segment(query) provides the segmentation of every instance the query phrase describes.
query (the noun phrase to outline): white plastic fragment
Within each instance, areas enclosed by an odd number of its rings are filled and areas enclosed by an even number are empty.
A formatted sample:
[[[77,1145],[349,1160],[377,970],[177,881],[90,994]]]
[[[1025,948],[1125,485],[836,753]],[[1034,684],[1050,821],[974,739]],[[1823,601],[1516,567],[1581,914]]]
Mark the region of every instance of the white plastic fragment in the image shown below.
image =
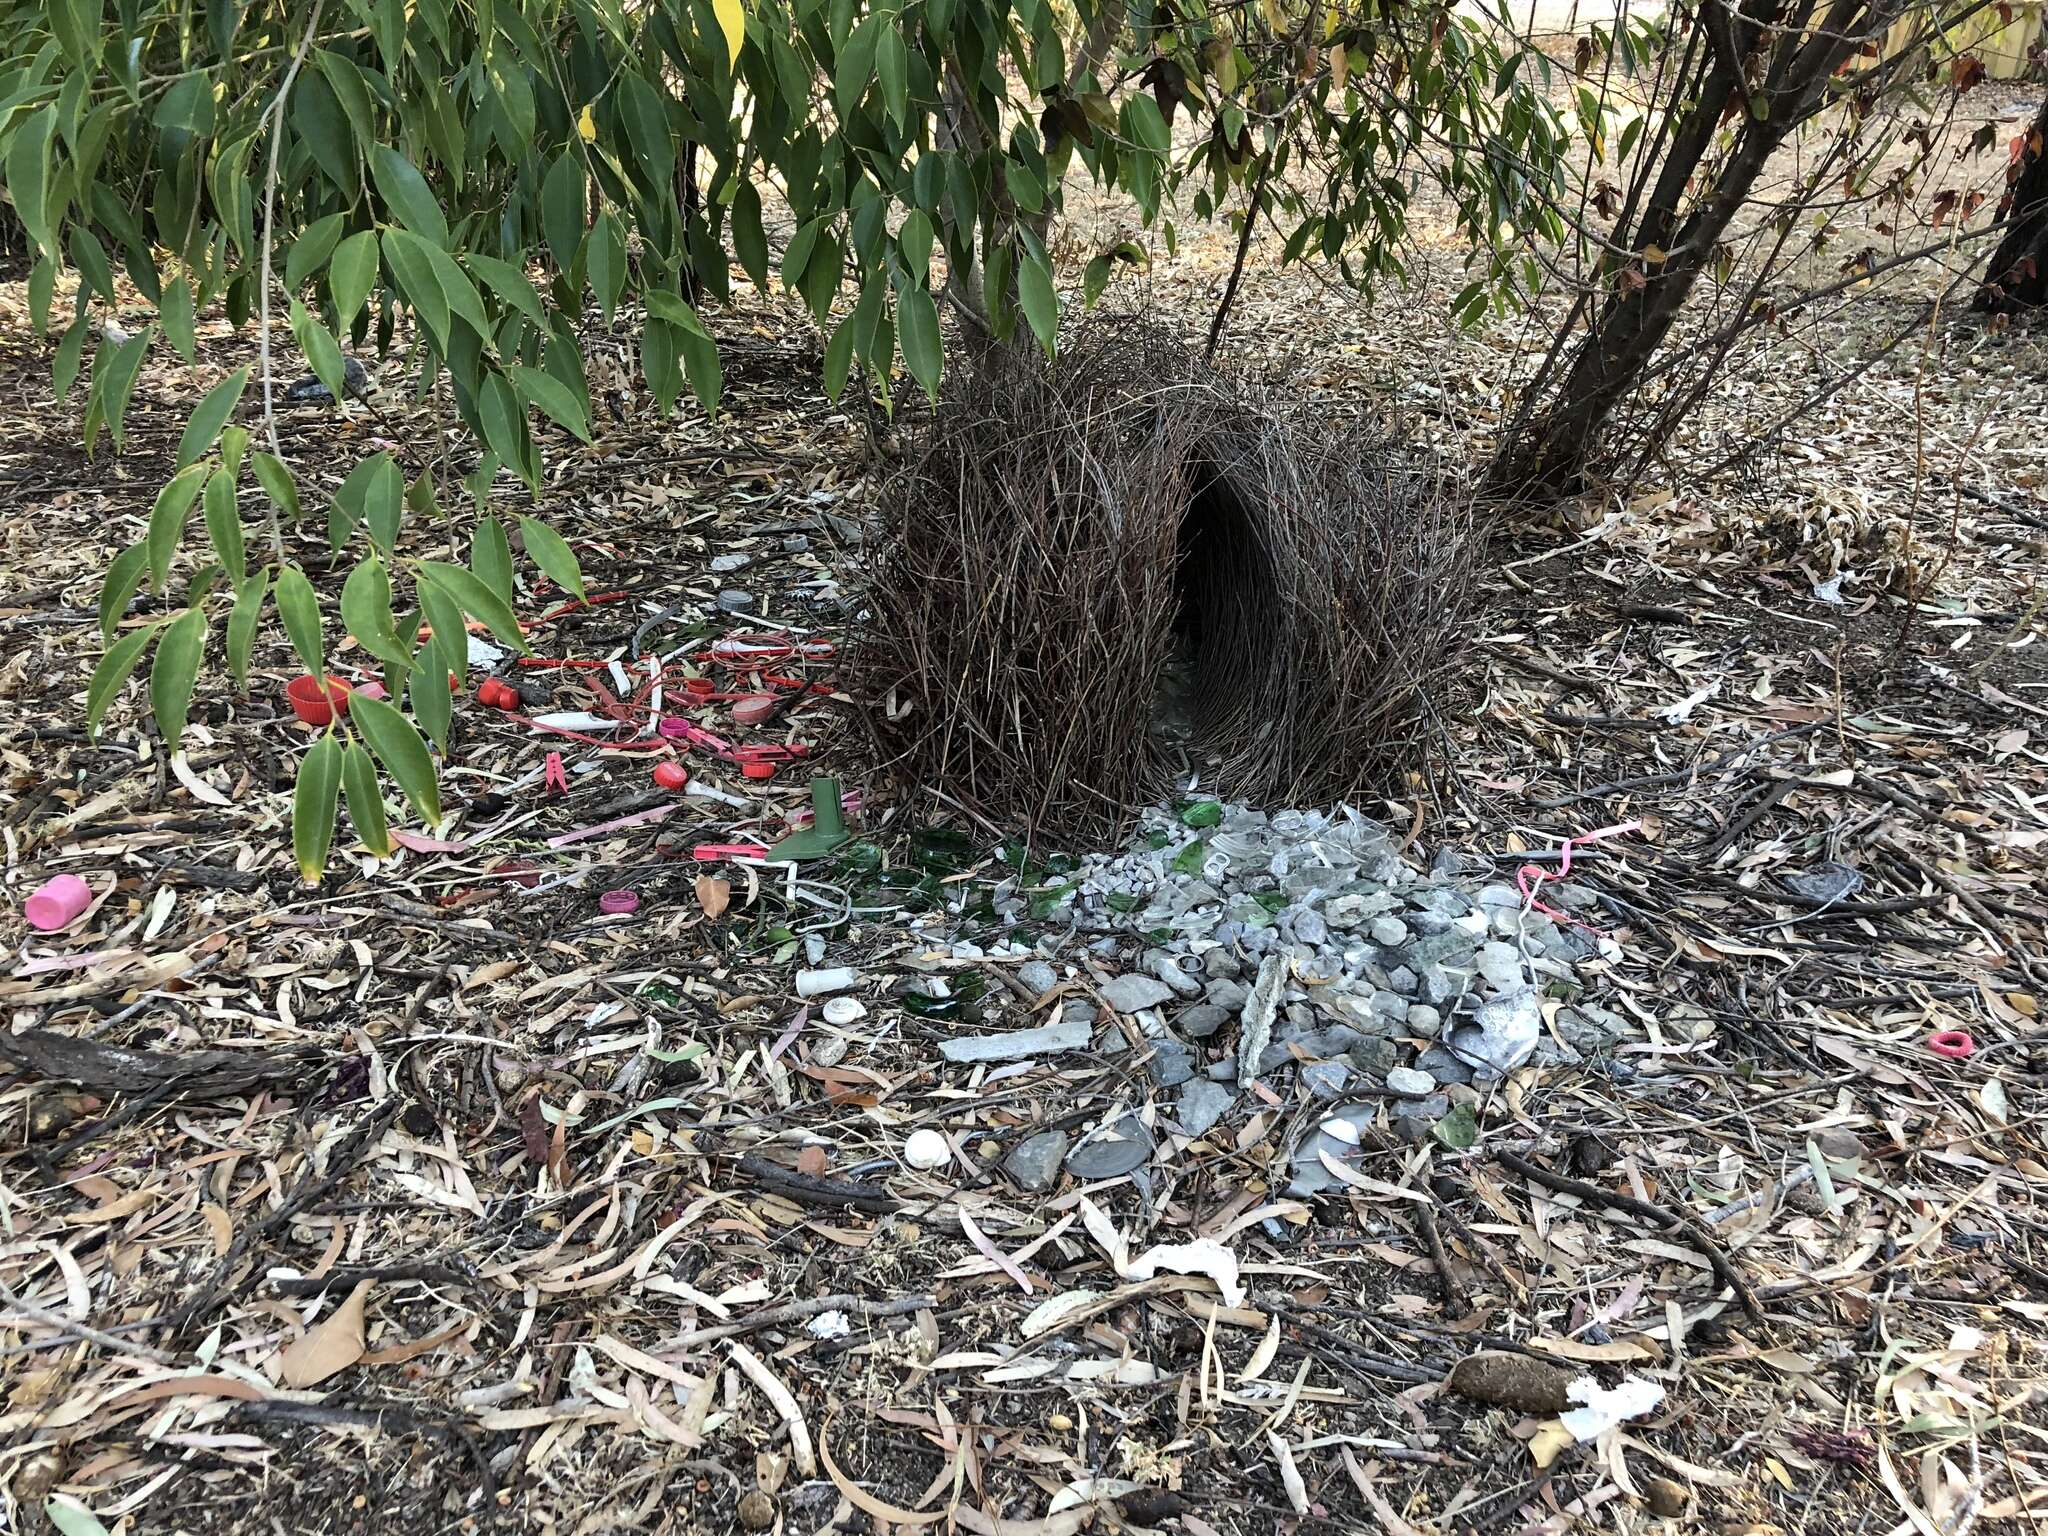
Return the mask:
[[[831,968],[798,971],[795,978],[795,992],[800,999],[811,999],[845,991],[855,986],[858,980],[858,973],[850,967]]]
[[[1574,1379],[1567,1387],[1567,1397],[1584,1405],[1561,1414],[1561,1423],[1580,1442],[1593,1440],[1627,1420],[1643,1416],[1656,1408],[1666,1393],[1661,1385],[1640,1377],[1628,1376],[1612,1389],[1601,1386],[1596,1378],[1589,1375]]]
[[[913,1132],[905,1142],[903,1157],[907,1166],[924,1171],[931,1171],[944,1166],[951,1158],[951,1150],[943,1135],[935,1130],[925,1128]]]
[[[825,1022],[837,1026],[848,1025],[864,1017],[867,1012],[865,1005],[855,998],[840,996],[829,999],[824,1005],[822,1011]]]

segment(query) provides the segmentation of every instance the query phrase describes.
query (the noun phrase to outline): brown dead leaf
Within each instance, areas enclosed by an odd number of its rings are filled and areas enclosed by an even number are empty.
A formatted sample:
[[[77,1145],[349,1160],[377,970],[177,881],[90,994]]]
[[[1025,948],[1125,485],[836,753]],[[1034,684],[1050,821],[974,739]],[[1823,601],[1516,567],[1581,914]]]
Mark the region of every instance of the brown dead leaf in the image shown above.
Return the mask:
[[[694,887],[696,898],[706,917],[715,921],[725,912],[730,902],[731,887],[728,881],[709,875],[700,875],[695,878]]]
[[[358,1284],[339,1308],[284,1350],[279,1361],[280,1377],[287,1386],[303,1389],[314,1386],[363,1359],[365,1348],[365,1309],[375,1281],[365,1280]]]

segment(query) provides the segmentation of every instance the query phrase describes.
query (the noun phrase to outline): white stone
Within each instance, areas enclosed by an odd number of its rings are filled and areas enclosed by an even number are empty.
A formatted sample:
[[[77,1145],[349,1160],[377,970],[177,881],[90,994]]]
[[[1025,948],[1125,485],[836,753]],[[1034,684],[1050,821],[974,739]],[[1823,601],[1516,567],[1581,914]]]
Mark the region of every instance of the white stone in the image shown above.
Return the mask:
[[[903,1160],[909,1167],[924,1171],[931,1171],[944,1166],[951,1159],[951,1150],[944,1136],[937,1131],[927,1128],[913,1132],[904,1145]]]

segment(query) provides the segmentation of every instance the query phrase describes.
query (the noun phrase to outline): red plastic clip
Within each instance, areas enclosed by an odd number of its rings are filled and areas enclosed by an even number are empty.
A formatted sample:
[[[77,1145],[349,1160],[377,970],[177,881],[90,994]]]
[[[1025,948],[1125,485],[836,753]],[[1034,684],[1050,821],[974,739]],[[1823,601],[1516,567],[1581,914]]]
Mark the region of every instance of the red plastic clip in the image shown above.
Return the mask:
[[[557,752],[548,752],[545,759],[543,779],[544,788],[551,794],[559,795],[567,793],[570,787],[568,778],[561,754]]]
[[[1928,1048],[1937,1055],[1951,1059],[1965,1059],[1973,1055],[1977,1049],[1973,1037],[1966,1031],[1959,1029],[1945,1029],[1932,1034],[1927,1041]]]
[[[763,859],[770,850],[764,845],[703,843],[693,846],[690,857],[699,862],[713,862],[725,859]]]

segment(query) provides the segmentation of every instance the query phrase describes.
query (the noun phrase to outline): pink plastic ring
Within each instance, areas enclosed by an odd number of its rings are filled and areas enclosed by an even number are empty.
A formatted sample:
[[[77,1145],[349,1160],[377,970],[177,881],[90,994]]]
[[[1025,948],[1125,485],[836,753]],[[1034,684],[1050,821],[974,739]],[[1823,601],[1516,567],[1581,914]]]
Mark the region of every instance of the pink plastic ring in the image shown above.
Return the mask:
[[[663,738],[672,740],[686,737],[691,727],[691,723],[681,717],[671,716],[662,718],[657,727],[658,734]]]
[[[1976,1049],[1975,1041],[1968,1032],[1960,1029],[1946,1029],[1935,1033],[1928,1038],[1927,1047],[1936,1054],[1951,1059],[1964,1059],[1973,1055]]]
[[[600,897],[598,904],[601,911],[611,915],[620,915],[629,914],[636,911],[640,903],[637,894],[629,890],[616,889],[604,892]]]

